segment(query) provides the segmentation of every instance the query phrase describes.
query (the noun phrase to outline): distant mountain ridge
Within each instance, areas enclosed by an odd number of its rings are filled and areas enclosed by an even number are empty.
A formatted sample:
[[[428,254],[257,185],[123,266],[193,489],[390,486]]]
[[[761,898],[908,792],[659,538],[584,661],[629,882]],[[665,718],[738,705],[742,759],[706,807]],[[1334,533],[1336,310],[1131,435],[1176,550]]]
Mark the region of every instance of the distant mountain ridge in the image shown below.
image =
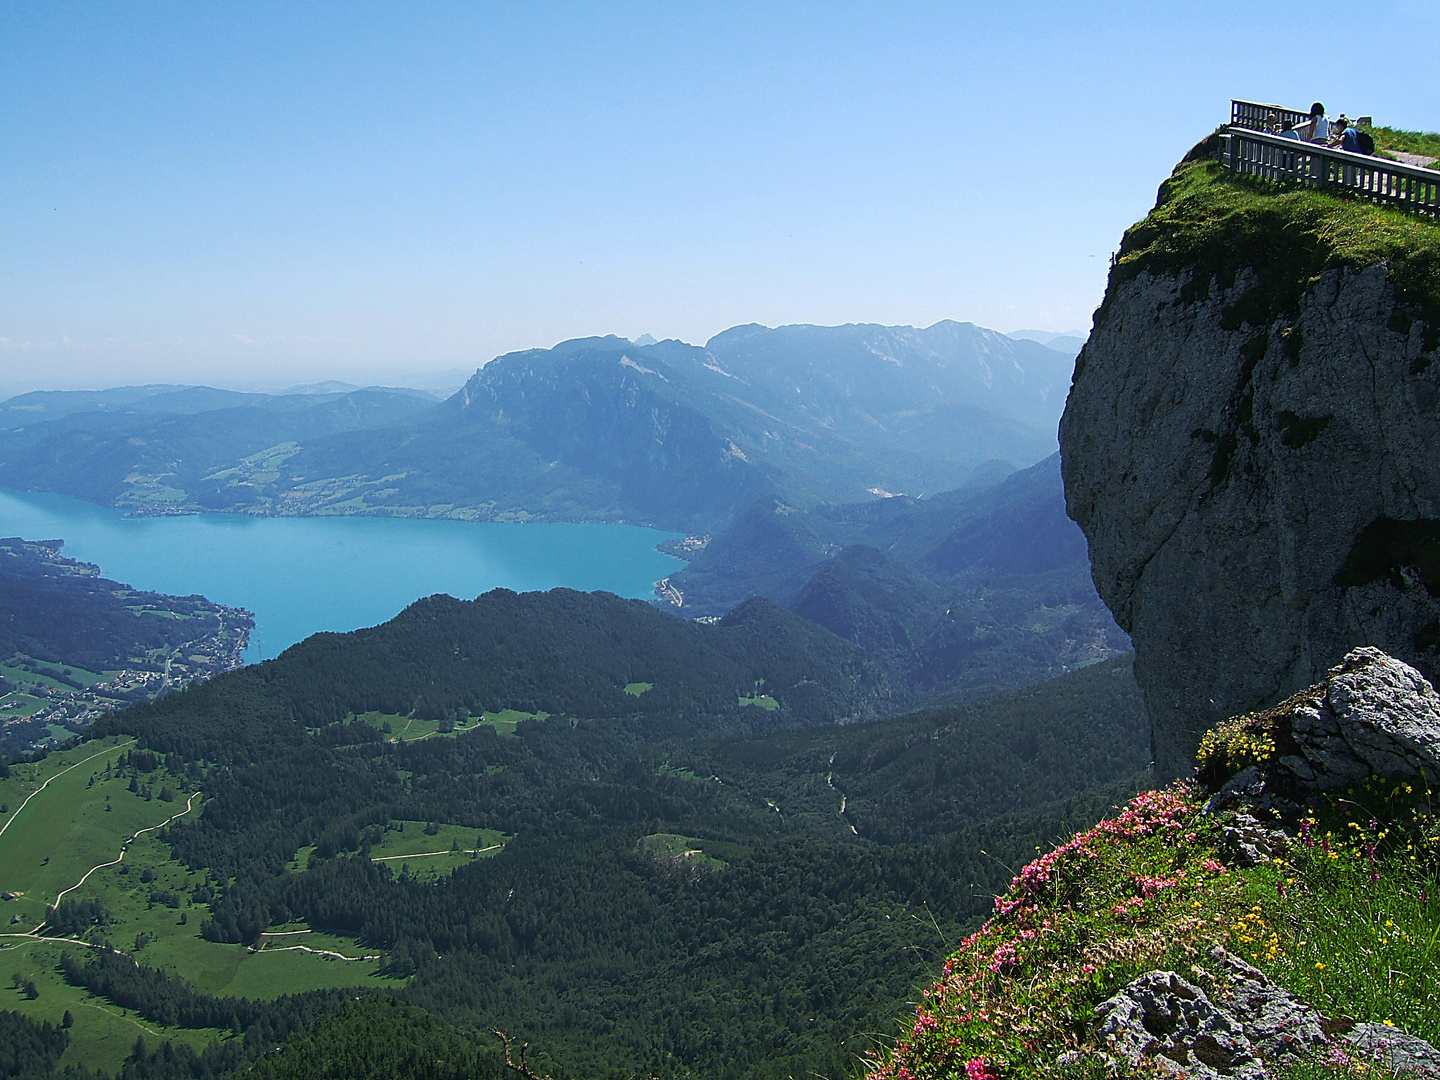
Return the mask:
[[[980,463],[997,458],[1025,466],[1051,453],[1072,364],[1055,350],[963,323],[942,322],[925,329],[871,325],[734,327],[699,347],[672,340],[643,345],[616,337],[586,338],[501,356],[479,369],[458,393],[438,405],[424,392],[379,389],[256,395],[199,387],[148,387],[65,394],[30,394],[0,404],[0,484],[69,494],[139,512],[218,510],[287,514],[373,514],[470,519],[626,521],[692,531],[718,528],[762,494],[805,505],[862,500],[868,490],[920,493],[957,488]]]
[[[925,499],[899,497],[801,510],[769,495],[754,502],[702,548],[689,553],[690,564],[662,584],[662,600],[698,617],[720,614],[750,596],[763,596],[861,647],[912,693],[967,697],[1036,682],[1127,650],[1129,643],[1104,606],[1091,580],[1084,535],[1066,515],[1057,454],[1029,468]]]

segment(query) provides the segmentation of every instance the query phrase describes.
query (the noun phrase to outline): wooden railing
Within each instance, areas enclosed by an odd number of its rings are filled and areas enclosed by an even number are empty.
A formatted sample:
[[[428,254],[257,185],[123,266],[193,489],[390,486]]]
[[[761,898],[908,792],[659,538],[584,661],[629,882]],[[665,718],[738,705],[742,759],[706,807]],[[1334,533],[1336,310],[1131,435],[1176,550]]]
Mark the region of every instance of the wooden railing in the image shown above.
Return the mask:
[[[1288,121],[1295,126],[1308,122],[1311,115],[1277,105],[1232,99],[1231,127],[1238,127],[1258,131],[1269,131],[1268,118],[1273,113],[1280,122]]]
[[[1299,183],[1313,187],[1348,191],[1375,202],[1401,207],[1440,219],[1440,171],[1404,165],[1388,159],[1356,153],[1234,126],[1221,135],[1223,164],[1234,171],[1278,181]]]

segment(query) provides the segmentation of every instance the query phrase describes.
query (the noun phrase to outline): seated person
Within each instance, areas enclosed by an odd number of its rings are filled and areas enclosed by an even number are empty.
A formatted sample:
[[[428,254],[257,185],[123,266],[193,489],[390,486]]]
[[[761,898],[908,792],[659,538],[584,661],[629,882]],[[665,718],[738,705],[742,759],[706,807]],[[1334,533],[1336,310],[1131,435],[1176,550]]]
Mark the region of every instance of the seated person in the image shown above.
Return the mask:
[[[1369,155],[1374,155],[1374,142],[1372,137],[1342,117],[1336,125],[1339,130],[1338,147],[1347,152]]]

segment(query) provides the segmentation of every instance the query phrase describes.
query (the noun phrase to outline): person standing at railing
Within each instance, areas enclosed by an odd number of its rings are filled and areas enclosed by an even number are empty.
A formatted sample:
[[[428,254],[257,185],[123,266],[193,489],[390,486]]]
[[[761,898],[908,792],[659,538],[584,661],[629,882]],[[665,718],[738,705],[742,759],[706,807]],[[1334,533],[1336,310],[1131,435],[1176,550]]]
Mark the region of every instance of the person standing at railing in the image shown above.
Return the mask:
[[[1325,115],[1325,106],[1319,102],[1314,102],[1311,107],[1309,121],[1299,127],[1303,141],[1327,143],[1330,135],[1330,125]]]
[[[1281,123],[1278,133],[1279,137],[1300,141],[1301,137],[1293,122],[1287,119]]]

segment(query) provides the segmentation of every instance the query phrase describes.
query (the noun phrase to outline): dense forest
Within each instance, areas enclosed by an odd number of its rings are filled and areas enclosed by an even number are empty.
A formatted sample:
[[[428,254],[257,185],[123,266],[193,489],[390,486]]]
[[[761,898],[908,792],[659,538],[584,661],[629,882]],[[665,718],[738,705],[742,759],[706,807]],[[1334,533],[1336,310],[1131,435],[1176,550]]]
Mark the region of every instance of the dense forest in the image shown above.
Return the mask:
[[[13,1010],[0,1010],[0,1078],[23,1080],[51,1075],[69,1042],[69,1033],[61,1026],[32,1020]]]
[[[269,737],[279,716],[278,738],[299,738],[287,721],[318,728],[370,710],[437,720],[454,711],[472,714],[507,709],[589,719],[628,717],[648,727],[670,727],[694,735],[703,727],[734,730],[819,724],[895,711],[884,678],[856,647],[762,599],[745,604],[714,624],[688,622],[641,602],[566,589],[520,594],[498,588],[470,602],[439,594],[416,602],[386,624],[348,634],[315,634],[265,665],[243,669],[180,697],[132,711],[126,718],[95,730],[143,731],[156,748],[219,760],[240,752],[252,737],[240,728],[265,720],[263,739]],[[778,705],[773,711],[740,704],[760,687]],[[190,722],[195,708],[204,708],[211,719],[202,726]],[[625,689],[638,683],[651,686],[639,696]]]
[[[70,962],[65,979],[163,1024],[232,1031],[208,1051],[139,1046],[125,1067],[127,1077],[219,1076],[254,1061],[263,1045],[293,1047],[256,1063],[257,1076],[305,1076],[323,1047],[365,1046],[366,1017],[426,1016],[419,1044],[446,1047],[455,1068],[499,1069],[497,1029],[530,1044],[530,1065],[549,1076],[839,1076],[892,1022],[940,954],[970,928],[1032,850],[1100,816],[1139,780],[1148,758],[1142,710],[1125,659],[1099,664],[1023,692],[868,722],[832,722],[897,707],[857,649],[763,600],[713,624],[690,624],[640,603],[558,590],[544,595],[495,592],[468,603],[433,597],[374,630],[312,638],[272,661],[101,720],[93,734],[129,733],[139,739],[126,768],[165,771],[206,792],[203,814],[172,824],[164,834],[177,860],[206,874],[204,936],[251,944],[270,926],[297,924],[344,935],[383,953],[399,1004],[343,1003],[321,992],[265,1004],[201,995],[178,978],[105,953]],[[505,850],[430,881],[365,856],[402,821],[431,821],[507,834]],[[453,717],[503,708],[545,713],[503,733],[491,724],[409,742],[388,737],[366,712]]]

